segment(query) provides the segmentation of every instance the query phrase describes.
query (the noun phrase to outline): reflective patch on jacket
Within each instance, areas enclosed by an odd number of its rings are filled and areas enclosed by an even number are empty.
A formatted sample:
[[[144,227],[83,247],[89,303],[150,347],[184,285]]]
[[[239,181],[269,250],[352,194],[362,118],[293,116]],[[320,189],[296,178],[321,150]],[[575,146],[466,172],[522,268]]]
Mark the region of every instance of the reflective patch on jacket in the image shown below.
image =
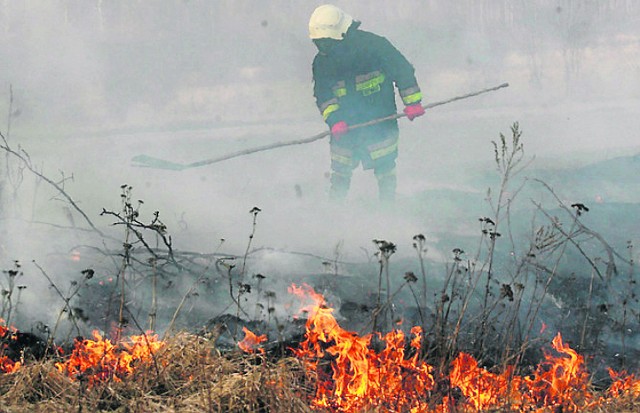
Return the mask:
[[[331,145],[331,160],[341,164],[350,166],[353,165],[354,160],[353,159],[353,151],[347,148],[342,147],[335,145]]]
[[[356,91],[360,92],[365,96],[367,96],[380,91],[380,85],[384,82],[385,78],[384,74],[377,70],[372,72],[356,76],[355,80],[356,84]]]
[[[385,156],[393,153],[397,151],[398,147],[398,137],[394,136],[377,143],[367,146],[371,159],[375,161],[376,160]]]
[[[336,98],[339,98],[344,96],[347,94],[347,90],[345,81],[338,81],[334,87],[332,89],[333,93]]]
[[[413,104],[422,100],[422,94],[420,89],[417,85],[413,87],[407,88],[399,91],[400,97],[401,95],[402,100],[405,105],[409,105]]]
[[[319,107],[320,110],[322,114],[324,120],[326,121],[330,114],[338,110],[339,108],[338,100],[337,98],[333,98],[331,99],[326,101],[322,103]]]

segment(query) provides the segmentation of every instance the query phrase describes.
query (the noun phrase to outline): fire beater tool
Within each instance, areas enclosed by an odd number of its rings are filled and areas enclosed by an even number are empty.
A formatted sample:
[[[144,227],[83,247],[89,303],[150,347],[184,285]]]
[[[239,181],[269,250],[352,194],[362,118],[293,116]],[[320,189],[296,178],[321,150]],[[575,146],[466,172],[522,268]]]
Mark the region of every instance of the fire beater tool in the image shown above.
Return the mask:
[[[310,143],[324,138],[330,135],[331,131],[326,131],[304,139],[295,140],[284,142],[278,142],[234,152],[221,156],[189,163],[178,163],[142,154],[132,158],[132,166],[179,171],[186,169],[199,167],[254,153],[289,146]],[[476,96],[503,88],[508,87],[509,83],[504,83],[497,86],[480,90],[475,92],[427,104],[422,107],[426,110],[460,100]],[[402,112],[348,127],[350,130],[373,125],[390,120],[398,119],[407,116]]]

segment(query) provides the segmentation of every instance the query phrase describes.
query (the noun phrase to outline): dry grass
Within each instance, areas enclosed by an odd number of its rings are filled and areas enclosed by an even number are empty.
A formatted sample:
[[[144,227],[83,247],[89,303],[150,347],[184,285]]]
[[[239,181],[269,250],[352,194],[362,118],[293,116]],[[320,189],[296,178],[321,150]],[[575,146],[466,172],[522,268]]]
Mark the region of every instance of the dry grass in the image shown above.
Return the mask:
[[[87,376],[71,378],[57,369],[54,360],[27,363],[14,374],[0,374],[0,413],[53,412],[178,412],[182,413],[221,412],[284,412],[289,413],[310,412],[309,402],[314,393],[314,383],[307,377],[299,360],[292,358],[269,360],[266,356],[244,354],[238,351],[222,353],[214,346],[212,341],[194,334],[180,333],[165,340],[165,345],[155,356],[153,362],[136,365],[133,373],[120,380],[113,377],[91,384]],[[628,413],[640,411],[640,399],[629,394],[583,412],[588,413]],[[372,413],[386,412],[384,408],[373,408],[366,411]],[[463,410],[454,411],[450,413],[463,413]]]
[[[155,356],[155,362],[137,366],[134,373],[120,381],[112,378],[92,385],[83,377],[72,379],[59,372],[52,361],[28,364],[13,374],[0,374],[0,412],[168,412],[257,412],[261,411],[278,412],[309,412],[308,403],[302,399],[307,393],[303,387],[304,375],[297,359],[285,358],[275,362],[268,361],[263,357],[232,353],[222,355],[208,340],[191,334],[181,333],[168,339],[164,348]]]

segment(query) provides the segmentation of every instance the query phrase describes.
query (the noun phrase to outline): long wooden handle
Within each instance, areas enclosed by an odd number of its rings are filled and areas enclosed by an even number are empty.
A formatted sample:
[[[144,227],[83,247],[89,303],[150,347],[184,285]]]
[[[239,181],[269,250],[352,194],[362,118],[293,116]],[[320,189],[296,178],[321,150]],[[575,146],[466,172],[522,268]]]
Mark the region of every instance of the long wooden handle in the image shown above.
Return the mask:
[[[319,134],[303,139],[284,142],[280,142],[244,150],[229,154],[216,158],[195,162],[185,165],[186,168],[190,168],[202,166],[257,152],[288,146],[309,143],[319,140],[330,135],[330,131],[326,131]],[[472,97],[510,86],[507,82],[503,84],[464,95],[450,98],[446,100],[430,103],[422,106],[426,110],[456,101]],[[398,119],[407,116],[403,111],[389,116],[354,125],[348,127],[351,130],[374,125],[387,121]]]
[[[139,164],[135,166],[156,168],[160,169],[181,170],[203,166],[254,153],[288,146],[311,143],[331,135],[330,131],[326,131],[316,135],[302,139],[283,142],[278,142],[234,152],[218,157],[194,162],[186,164],[182,164],[155,158],[145,155],[138,155],[132,159]],[[423,105],[423,108],[426,110],[460,100],[476,96],[503,88],[508,87],[509,83],[504,83],[500,85],[444,100]],[[370,126],[387,121],[401,118],[406,116],[405,112],[400,112],[381,118],[376,119],[356,125],[349,126],[349,130]]]

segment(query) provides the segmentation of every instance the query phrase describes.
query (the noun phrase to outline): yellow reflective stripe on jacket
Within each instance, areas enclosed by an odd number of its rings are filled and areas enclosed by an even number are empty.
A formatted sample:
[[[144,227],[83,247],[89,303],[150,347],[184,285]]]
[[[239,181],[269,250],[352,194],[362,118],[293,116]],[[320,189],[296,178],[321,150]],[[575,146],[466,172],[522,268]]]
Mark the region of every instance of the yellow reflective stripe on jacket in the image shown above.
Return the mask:
[[[367,74],[356,76],[356,91],[361,91],[365,96],[380,90],[380,85],[384,82],[385,78],[384,74],[378,71],[367,73]]]
[[[323,119],[326,121],[330,115],[332,113],[338,110],[339,109],[339,105],[337,104],[330,104],[330,105],[326,107],[322,113]]]
[[[416,93],[412,94],[402,98],[405,105],[410,105],[414,103],[418,102],[422,100],[422,95],[421,91]]]
[[[322,114],[324,120],[326,121],[330,114],[334,112],[339,109],[339,106],[337,98],[332,98],[322,103],[319,108]]]
[[[353,153],[350,149],[341,147],[339,146],[331,145],[331,150],[330,152],[332,160],[345,165],[352,165],[353,161]]]
[[[345,81],[340,81],[336,83],[336,84],[332,89],[334,95],[338,98],[345,96],[347,92]]]
[[[370,153],[372,160],[376,160],[377,159],[390,154],[397,150],[398,146],[398,140],[394,140],[394,142],[387,146],[382,147],[382,148],[371,150]]]
[[[330,99],[325,101],[318,105],[321,112],[325,112],[323,111],[329,106],[333,104],[338,104],[338,99],[336,98],[332,98]]]
[[[417,85],[413,87],[408,88],[398,91],[405,105],[409,105],[418,102],[422,100],[422,94],[420,89]]]
[[[352,163],[352,158],[347,156],[341,155],[334,152],[332,152],[331,155],[331,159],[334,161],[347,165],[351,165]]]

